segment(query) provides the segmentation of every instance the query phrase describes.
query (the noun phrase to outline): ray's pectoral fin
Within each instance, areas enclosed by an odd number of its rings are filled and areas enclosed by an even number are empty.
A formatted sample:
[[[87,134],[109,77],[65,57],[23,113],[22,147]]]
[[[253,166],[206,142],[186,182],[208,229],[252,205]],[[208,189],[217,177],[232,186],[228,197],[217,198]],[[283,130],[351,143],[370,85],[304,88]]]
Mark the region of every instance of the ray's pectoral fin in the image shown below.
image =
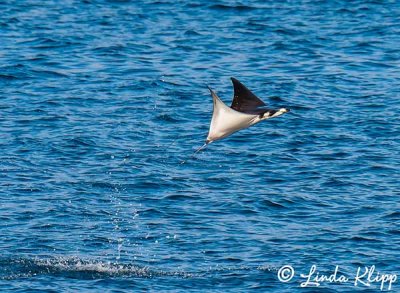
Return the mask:
[[[246,87],[240,82],[236,78],[231,77],[234,89],[234,97],[232,103],[231,108],[237,111],[245,113],[253,114],[259,108],[267,105],[261,100]],[[261,113],[256,113],[259,114]]]

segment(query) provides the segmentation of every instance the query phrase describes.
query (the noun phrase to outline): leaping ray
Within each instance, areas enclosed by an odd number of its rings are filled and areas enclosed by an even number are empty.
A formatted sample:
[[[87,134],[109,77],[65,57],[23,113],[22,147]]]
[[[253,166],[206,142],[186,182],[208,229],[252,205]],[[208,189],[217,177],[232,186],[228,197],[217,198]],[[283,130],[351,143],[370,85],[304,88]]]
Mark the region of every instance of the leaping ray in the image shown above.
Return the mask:
[[[232,77],[231,79],[234,87],[234,95],[231,107],[229,107],[223,103],[214,91],[208,87],[213,99],[213,113],[208,134],[205,145],[201,148],[199,150],[203,149],[207,144],[226,137],[237,131],[251,126],[261,121],[279,116],[290,111],[288,108],[281,108],[277,110],[266,108],[266,104],[255,95],[241,83],[236,79]]]
[[[209,87],[208,87],[213,99],[213,113],[207,138],[205,144],[195,151],[190,158],[192,158],[200,151],[207,147],[208,144],[226,137],[235,132],[255,124],[261,121],[279,116],[290,111],[288,108],[281,108],[277,110],[267,108],[265,103],[254,94],[235,78],[231,77],[234,89],[234,95],[231,107],[229,107],[223,103],[214,91]],[[180,163],[183,164],[188,160],[185,160]]]

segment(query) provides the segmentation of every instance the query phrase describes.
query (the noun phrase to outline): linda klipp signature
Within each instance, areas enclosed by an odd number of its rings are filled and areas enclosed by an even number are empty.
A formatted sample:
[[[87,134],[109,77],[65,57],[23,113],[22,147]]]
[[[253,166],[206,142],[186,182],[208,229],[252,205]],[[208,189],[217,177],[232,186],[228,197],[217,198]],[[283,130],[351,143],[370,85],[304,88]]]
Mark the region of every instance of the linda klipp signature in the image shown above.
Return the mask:
[[[300,274],[301,281],[300,286],[303,287],[317,287],[325,283],[352,283],[356,287],[360,286],[370,287],[374,285],[380,287],[380,290],[391,290],[393,285],[397,279],[397,274],[379,272],[376,268],[375,265],[363,267],[358,267],[353,276],[347,276],[339,272],[339,266],[337,265],[331,274],[325,274],[318,272],[316,265],[312,265],[306,274]],[[279,269],[277,274],[279,281],[286,283],[290,281],[295,275],[295,271],[293,267],[289,265],[285,265]]]

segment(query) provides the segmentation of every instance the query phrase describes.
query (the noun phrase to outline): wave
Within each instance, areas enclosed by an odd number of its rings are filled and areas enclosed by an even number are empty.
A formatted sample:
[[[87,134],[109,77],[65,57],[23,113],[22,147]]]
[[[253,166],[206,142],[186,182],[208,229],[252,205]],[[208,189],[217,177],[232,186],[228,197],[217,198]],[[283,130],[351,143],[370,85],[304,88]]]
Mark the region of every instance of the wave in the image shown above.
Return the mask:
[[[153,269],[147,266],[90,259],[83,259],[73,256],[68,257],[40,258],[0,258],[0,280],[9,280],[33,277],[43,275],[48,275],[57,276],[80,279],[96,279],[112,277],[127,277],[150,278],[164,277],[193,278],[204,277],[210,274],[221,273],[228,273],[244,271],[277,271],[274,267],[266,265],[252,266],[231,266],[210,268],[193,272],[189,272],[177,270],[169,270]]]

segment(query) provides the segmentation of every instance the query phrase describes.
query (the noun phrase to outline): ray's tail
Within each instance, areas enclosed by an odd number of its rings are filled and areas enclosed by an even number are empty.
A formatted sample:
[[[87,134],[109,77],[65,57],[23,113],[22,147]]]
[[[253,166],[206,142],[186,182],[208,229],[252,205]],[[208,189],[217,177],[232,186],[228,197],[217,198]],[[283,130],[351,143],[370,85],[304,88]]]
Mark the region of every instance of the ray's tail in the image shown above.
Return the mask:
[[[187,159],[182,161],[180,164],[184,164],[185,163],[189,160],[194,158],[196,154],[205,148],[206,148],[209,143],[211,143],[211,141],[206,141],[206,143],[199,148]]]
[[[209,143],[210,142],[206,142],[204,145],[199,148],[192,154],[191,158],[192,158],[199,152],[205,148]]]

